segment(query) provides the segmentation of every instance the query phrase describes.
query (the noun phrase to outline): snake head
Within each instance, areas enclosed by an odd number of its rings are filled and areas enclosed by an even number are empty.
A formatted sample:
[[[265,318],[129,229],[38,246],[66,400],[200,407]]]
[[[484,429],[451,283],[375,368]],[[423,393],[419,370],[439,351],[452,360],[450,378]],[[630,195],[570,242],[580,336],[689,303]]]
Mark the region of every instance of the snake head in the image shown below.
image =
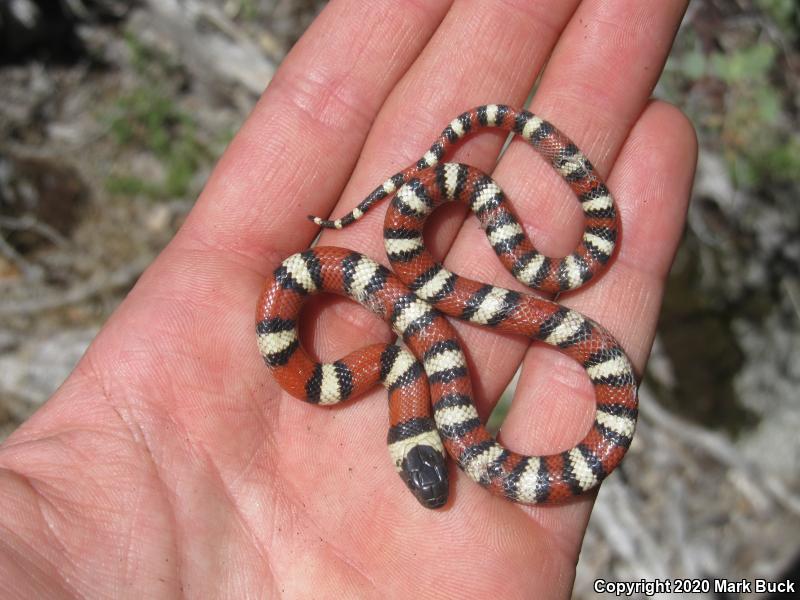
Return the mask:
[[[446,504],[449,491],[448,470],[443,454],[431,446],[425,445],[417,445],[408,452],[403,461],[401,474],[408,487],[424,507],[431,508],[440,508]]]

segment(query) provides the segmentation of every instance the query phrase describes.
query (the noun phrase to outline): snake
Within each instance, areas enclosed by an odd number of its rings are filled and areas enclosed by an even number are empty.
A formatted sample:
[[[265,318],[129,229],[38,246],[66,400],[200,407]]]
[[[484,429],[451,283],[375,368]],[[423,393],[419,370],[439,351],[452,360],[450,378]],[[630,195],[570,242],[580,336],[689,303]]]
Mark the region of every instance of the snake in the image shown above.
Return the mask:
[[[337,230],[352,224],[383,199],[390,197],[382,235],[391,270],[359,252],[337,247],[317,246],[286,258],[265,282],[257,305],[256,332],[259,351],[278,384],[291,395],[317,405],[332,405],[353,398],[381,383],[388,391],[389,413],[388,449],[396,470],[418,501],[428,509],[447,505],[450,484],[446,460],[448,453],[467,476],[496,495],[524,505],[561,504],[594,489],[618,466],[632,441],[638,414],[637,379],[624,349],[603,326],[577,311],[541,296],[576,290],[605,271],[614,255],[619,230],[615,200],[589,160],[564,133],[532,112],[492,103],[466,111],[451,121],[421,159],[387,179],[344,216],[334,220],[309,217],[319,227]],[[517,334],[550,346],[578,362],[589,376],[595,396],[594,420],[581,441],[567,450],[543,456],[527,456],[503,447],[486,429],[476,407],[468,364],[458,334],[446,316],[500,332]],[[466,136],[487,128],[499,129],[528,142],[565,180],[581,204],[585,226],[578,247],[564,258],[552,258],[537,251],[499,185],[487,174],[462,163],[443,162],[443,158]],[[330,363],[317,362],[301,345],[298,330],[301,307],[309,296],[323,291],[350,297],[388,323],[402,343],[368,345]],[[426,220],[435,209],[448,202],[461,202],[476,216],[498,258],[519,282],[540,294],[526,293],[468,279],[446,269],[425,247],[423,231]]]

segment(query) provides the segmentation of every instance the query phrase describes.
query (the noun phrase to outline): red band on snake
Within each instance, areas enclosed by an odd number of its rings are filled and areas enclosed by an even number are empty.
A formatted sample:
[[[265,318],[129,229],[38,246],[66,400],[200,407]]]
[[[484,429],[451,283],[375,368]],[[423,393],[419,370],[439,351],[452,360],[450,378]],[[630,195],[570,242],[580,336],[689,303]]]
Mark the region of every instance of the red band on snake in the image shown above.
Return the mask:
[[[471,110],[454,119],[420,161],[388,179],[346,216],[333,222],[312,218],[323,227],[341,228],[355,221],[380,200],[396,192],[385,219],[384,241],[395,274],[363,255],[340,248],[320,247],[287,258],[266,283],[256,312],[259,349],[279,384],[290,394],[314,403],[331,404],[358,395],[381,381],[389,390],[390,414],[389,449],[398,471],[421,503],[433,509],[446,503],[448,484],[442,445],[469,477],[496,494],[523,504],[558,503],[593,489],[619,464],[631,441],[637,417],[636,379],[630,362],[616,340],[596,322],[555,302],[463,278],[445,269],[425,250],[422,234],[425,218],[445,201],[463,202],[475,213],[503,264],[525,285],[548,293],[576,289],[604,270],[613,253],[618,227],[613,198],[586,157],[554,126],[528,112],[490,104]],[[500,331],[519,334],[550,345],[581,363],[591,380],[596,398],[596,415],[588,434],[572,449],[546,456],[524,456],[504,448],[487,433],[475,408],[467,365],[457,334],[441,313]],[[526,139],[562,175],[580,200],[586,221],[579,249],[563,259],[553,259],[536,252],[498,186],[490,177],[469,166],[439,161],[464,136],[485,127],[502,128]],[[396,346],[377,345],[358,350],[331,364],[320,364],[309,357],[298,342],[297,319],[305,296],[322,290],[350,296],[388,322],[414,356]]]

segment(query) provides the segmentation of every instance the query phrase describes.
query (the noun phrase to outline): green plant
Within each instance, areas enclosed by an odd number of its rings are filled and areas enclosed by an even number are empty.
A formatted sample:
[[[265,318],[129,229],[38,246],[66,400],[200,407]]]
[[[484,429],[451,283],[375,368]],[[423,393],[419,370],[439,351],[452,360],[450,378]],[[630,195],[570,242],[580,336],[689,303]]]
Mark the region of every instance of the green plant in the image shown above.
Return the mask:
[[[198,137],[196,123],[193,118],[178,105],[171,90],[163,81],[172,69],[167,58],[160,52],[145,45],[130,34],[126,39],[130,50],[132,63],[142,79],[141,84],[117,97],[109,119],[109,132],[118,146],[139,148],[154,155],[164,167],[163,180],[150,182],[125,172],[111,174],[106,183],[107,189],[113,193],[127,195],[144,195],[154,198],[181,196],[187,193],[192,179],[199,167],[210,159],[211,153]]]
[[[740,46],[706,53],[690,31],[683,37],[668,65],[664,86],[668,96],[681,104],[693,119],[705,141],[717,145],[730,166],[734,178],[741,186],[756,187],[779,182],[800,183],[800,137],[792,124],[788,108],[792,100],[785,86],[780,86],[781,55],[779,49],[769,41],[740,42]]]
[[[755,3],[758,8],[770,17],[783,32],[793,38],[796,38],[798,33],[798,24],[800,24],[800,7],[796,0],[756,0]]]

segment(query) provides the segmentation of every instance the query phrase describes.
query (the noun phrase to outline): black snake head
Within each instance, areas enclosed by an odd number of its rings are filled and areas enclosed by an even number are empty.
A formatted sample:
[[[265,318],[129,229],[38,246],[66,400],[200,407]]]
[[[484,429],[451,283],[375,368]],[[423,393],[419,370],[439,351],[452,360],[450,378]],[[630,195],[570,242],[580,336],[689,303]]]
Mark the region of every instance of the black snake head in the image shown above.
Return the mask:
[[[419,501],[427,508],[439,508],[445,505],[447,501],[449,490],[448,471],[444,456],[433,447],[426,445],[417,445],[409,451],[402,463],[402,475],[408,487]]]

